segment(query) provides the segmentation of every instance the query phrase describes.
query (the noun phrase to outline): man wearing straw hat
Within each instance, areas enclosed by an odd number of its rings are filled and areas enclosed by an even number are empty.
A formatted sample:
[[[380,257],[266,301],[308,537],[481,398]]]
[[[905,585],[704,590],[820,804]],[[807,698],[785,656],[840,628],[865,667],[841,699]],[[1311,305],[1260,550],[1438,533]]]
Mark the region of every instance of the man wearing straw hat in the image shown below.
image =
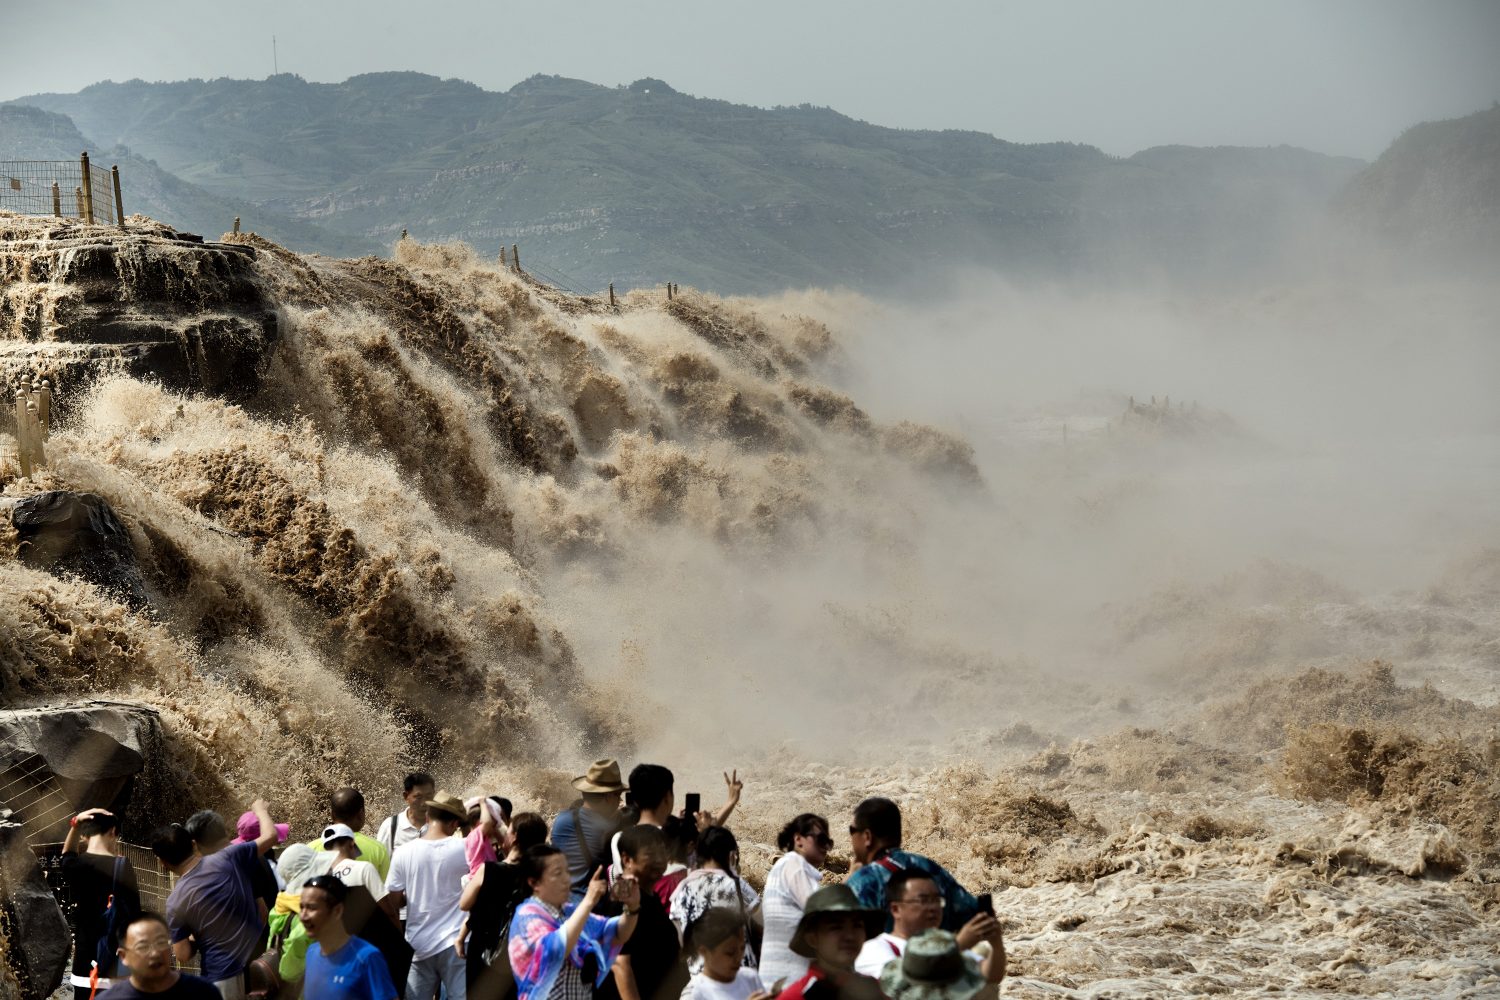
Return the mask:
[[[427,828],[420,838],[397,848],[385,884],[386,894],[379,902],[393,920],[403,905],[408,910],[404,936],[414,951],[404,993],[408,1000],[431,1000],[440,981],[449,1000],[466,1000],[465,960],[459,959],[453,945],[465,916],[458,907],[468,866],[463,839],[453,836],[468,813],[462,800],[447,791],[440,791],[426,802]]]
[[[909,942],[900,960],[888,963],[880,977],[881,989],[889,1000],[970,1000],[985,990],[990,997],[998,994],[972,956],[962,951],[955,936],[943,930],[934,929],[923,932]]]
[[[626,787],[622,780],[619,764],[614,758],[596,760],[585,774],[573,779],[572,786],[583,795],[568,809],[561,812],[554,821],[550,838],[553,845],[562,851],[567,860],[572,887],[571,896],[575,903],[583,898],[594,870],[610,861],[609,842],[620,821],[620,798]]]

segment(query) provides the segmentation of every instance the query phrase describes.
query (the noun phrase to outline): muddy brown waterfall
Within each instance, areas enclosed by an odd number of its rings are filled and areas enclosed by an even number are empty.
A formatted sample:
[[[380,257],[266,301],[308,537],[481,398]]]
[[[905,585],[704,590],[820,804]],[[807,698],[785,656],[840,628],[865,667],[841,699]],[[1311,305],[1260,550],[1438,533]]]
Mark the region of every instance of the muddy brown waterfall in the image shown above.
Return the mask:
[[[602,754],[673,761],[682,787],[713,795],[717,771],[737,766],[748,785],[737,825],[749,875],[763,876],[780,823],[807,808],[840,823],[865,793],[901,799],[913,844],[997,895],[1015,965],[1010,996],[1248,992],[1481,995],[1497,982],[1492,943],[1500,927],[1499,519],[1491,499],[1499,482],[1490,289],[1326,280],[1208,302],[1181,295],[1021,289],[985,277],[955,281],[941,300],[898,305],[825,290],[757,300],[635,291],[609,301],[560,293],[457,247],[400,242],[392,259],[301,256],[247,233],[199,244],[138,217],[120,231],[0,216],[5,373],[53,378],[60,406],[44,468],[26,481],[2,466],[7,503],[52,489],[99,496],[123,523],[146,601],[26,559],[14,535],[0,564],[0,686],[12,706],[98,696],[157,709],[182,800],[233,811],[262,791],[308,837],[328,789],[352,780],[376,800],[413,764],[431,768],[446,788],[503,790],[518,802],[555,810],[577,765]]]

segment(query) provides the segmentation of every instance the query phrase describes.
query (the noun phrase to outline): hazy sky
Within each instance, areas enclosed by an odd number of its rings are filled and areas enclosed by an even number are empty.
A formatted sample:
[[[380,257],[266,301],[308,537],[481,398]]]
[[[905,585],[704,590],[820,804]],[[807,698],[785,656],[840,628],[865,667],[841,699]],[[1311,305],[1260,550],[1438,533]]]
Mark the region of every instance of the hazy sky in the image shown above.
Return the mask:
[[[212,0],[84,0],[89,30],[65,33],[54,4],[0,0],[0,100],[42,91],[73,91],[101,79],[261,78],[272,72],[272,34],[276,34],[280,69],[317,81],[337,81],[361,72],[407,69],[468,79],[488,89],[504,89],[537,72],[614,85],[653,75],[690,94],[764,106],[810,102],[891,127],[971,128],[1016,141],[1070,140],[1091,143],[1117,155],[1164,143],[1300,146],[1372,159],[1404,128],[1419,121],[1468,114],[1500,98],[1500,0],[1172,0],[893,1],[889,0],[614,0],[553,0],[511,4],[487,1]]]

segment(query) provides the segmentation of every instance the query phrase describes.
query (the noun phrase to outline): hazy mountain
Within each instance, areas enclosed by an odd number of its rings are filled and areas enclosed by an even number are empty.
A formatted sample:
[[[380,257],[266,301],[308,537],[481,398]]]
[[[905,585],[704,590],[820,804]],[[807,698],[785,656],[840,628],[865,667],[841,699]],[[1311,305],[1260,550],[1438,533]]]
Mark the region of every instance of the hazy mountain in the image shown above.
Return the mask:
[[[283,214],[258,208],[242,196],[213,194],[186,181],[119,144],[110,149],[84,136],[69,117],[24,105],[0,105],[0,159],[75,160],[81,151],[89,150],[95,166],[120,166],[123,202],[126,213],[142,213],[212,238],[231,229],[235,216],[244,216],[245,224],[278,241],[343,256],[374,252],[375,244]]]
[[[1489,258],[1500,253],[1500,106],[1457,119],[1423,123],[1406,130],[1375,163],[1355,177],[1337,204],[1341,217],[1357,229],[1390,248],[1425,255],[1435,263],[1447,265],[1477,253]]]
[[[502,245],[521,243],[523,264],[548,264],[593,288],[674,280],[733,292],[839,282],[871,289],[964,263],[1026,271],[1152,269],[1203,274],[1272,266],[1288,232],[1322,209],[1362,163],[1294,149],[1152,149],[1122,160],[1076,143],[1015,144],[976,132],[889,130],[814,107],[760,109],[682,95],[656,79],[613,89],[558,77],[534,77],[503,93],[414,73],[381,73],[320,85],[284,73],[265,80],[100,83],[75,94],[41,94],[19,101],[68,115],[89,135],[141,151],[192,184],[227,199],[245,199],[365,243],[388,245],[404,227],[423,240],[462,239],[490,255]],[[289,239],[304,249],[330,249],[332,244]]]

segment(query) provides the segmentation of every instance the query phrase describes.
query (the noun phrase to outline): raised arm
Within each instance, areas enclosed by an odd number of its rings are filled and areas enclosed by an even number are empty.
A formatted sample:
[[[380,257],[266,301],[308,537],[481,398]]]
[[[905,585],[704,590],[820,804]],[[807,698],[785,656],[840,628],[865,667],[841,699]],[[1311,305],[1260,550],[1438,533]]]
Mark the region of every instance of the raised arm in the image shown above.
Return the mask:
[[[561,925],[565,940],[564,955],[570,955],[577,945],[589,917],[608,889],[608,885],[602,866],[597,868],[587,888],[584,898]]]
[[[727,791],[726,801],[714,817],[713,825],[723,826],[740,801],[744,783],[737,777],[737,768],[731,772],[725,772],[724,775]]]
[[[258,797],[251,805],[251,810],[255,813],[260,829],[259,834],[255,842],[260,855],[265,855],[277,842],[277,833],[275,824],[268,810],[268,805],[264,799]]]
[[[80,837],[77,829],[77,825],[97,815],[112,816],[111,812],[104,808],[96,807],[78,813],[72,820],[61,851],[64,854],[77,851],[77,843]]]
[[[626,895],[621,900],[624,910],[623,916],[619,917],[615,935],[616,942],[622,946],[629,941],[638,923],[638,916],[641,906],[641,891],[639,883],[634,876],[621,876],[619,881],[626,886]]]
[[[1004,977],[1007,962],[1003,938],[1002,925],[996,917],[984,912],[979,912],[956,932],[957,944],[965,951],[972,951],[982,943],[987,945],[981,965],[981,970],[990,984],[998,984]]]

